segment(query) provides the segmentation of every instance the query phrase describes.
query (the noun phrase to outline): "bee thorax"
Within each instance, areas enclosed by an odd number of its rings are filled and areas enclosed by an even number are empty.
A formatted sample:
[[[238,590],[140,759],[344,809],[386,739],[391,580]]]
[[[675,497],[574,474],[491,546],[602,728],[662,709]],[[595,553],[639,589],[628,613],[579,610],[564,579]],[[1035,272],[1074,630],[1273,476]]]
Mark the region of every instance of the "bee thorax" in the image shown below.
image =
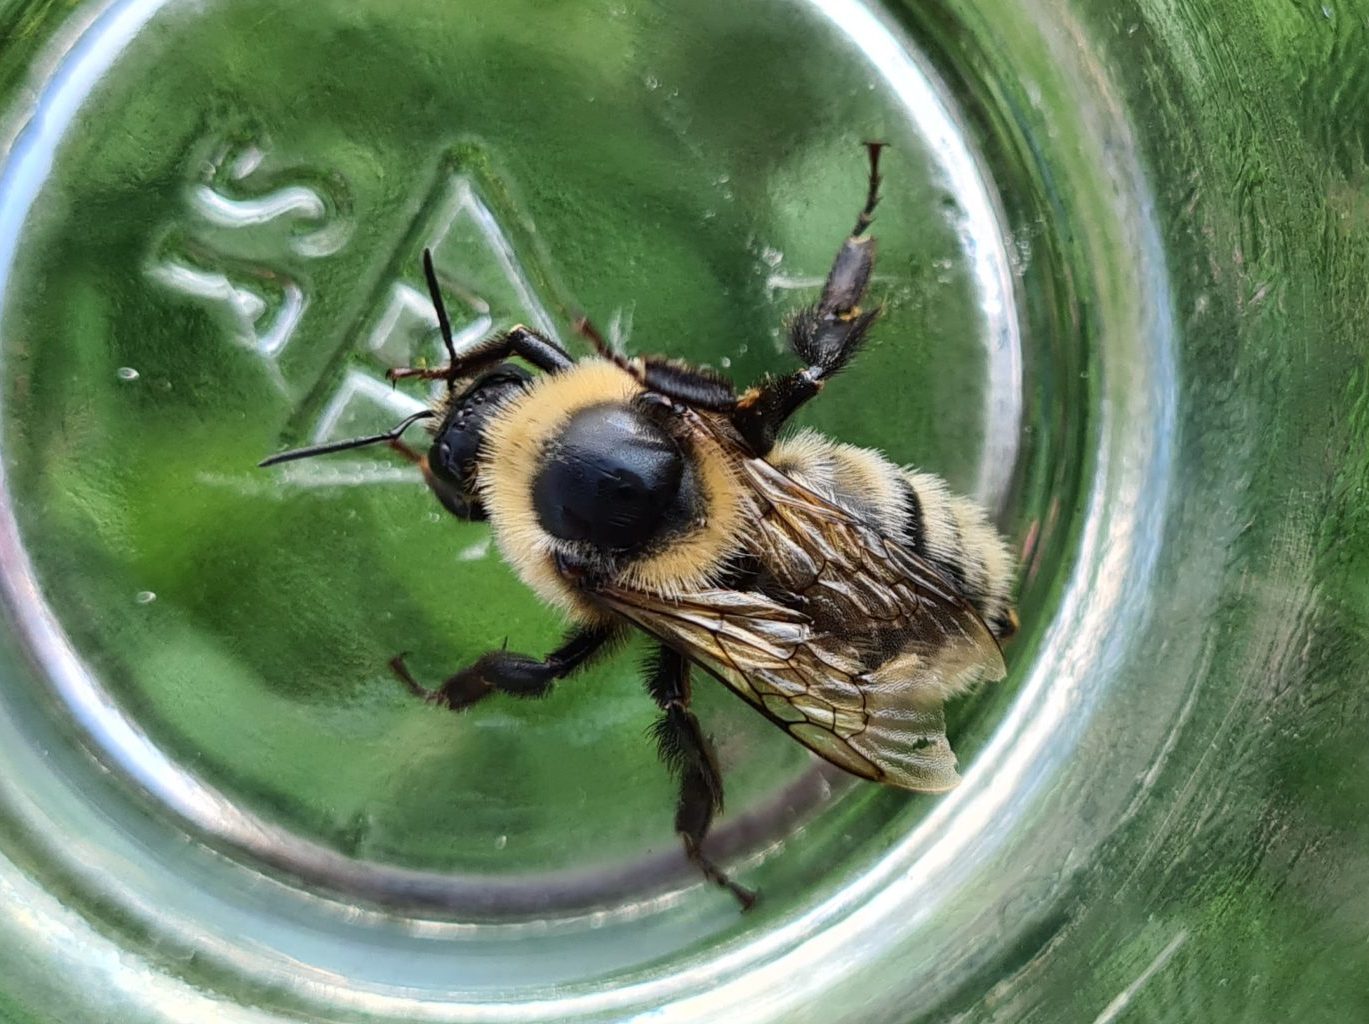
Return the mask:
[[[560,436],[548,446],[543,463],[533,482],[533,506],[542,528],[558,540],[588,544],[599,551],[628,552],[642,548],[663,533],[690,523],[696,516],[690,499],[686,461],[674,440],[659,427],[626,405],[607,404],[583,409],[571,417]]]

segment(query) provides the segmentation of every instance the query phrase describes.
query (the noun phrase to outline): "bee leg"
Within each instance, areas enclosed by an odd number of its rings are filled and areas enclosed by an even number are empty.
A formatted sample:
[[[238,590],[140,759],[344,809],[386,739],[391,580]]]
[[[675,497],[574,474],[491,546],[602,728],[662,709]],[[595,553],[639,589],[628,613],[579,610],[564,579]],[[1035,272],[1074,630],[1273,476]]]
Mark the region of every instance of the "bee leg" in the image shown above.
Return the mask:
[[[851,234],[843,243],[834,260],[817,304],[800,311],[789,322],[790,347],[806,365],[803,370],[781,377],[769,377],[740,396],[730,419],[757,455],[764,455],[772,448],[781,426],[797,409],[820,392],[825,382],[844,368],[859,349],[880,309],[863,310],[860,305],[868,284],[875,260],[875,240],[867,234],[879,196],[879,156],[884,143],[868,142],[869,174],[866,200]]]
[[[640,383],[649,392],[665,396],[690,408],[729,413],[736,406],[737,396],[734,386],[725,377],[707,368],[693,366],[680,360],[652,356],[630,359],[613,349],[588,319],[582,316],[574,321],[575,329],[592,344],[599,356],[613,363]]]
[[[559,345],[525,325],[516,325],[506,332],[493,336],[455,359],[447,367],[431,368],[391,368],[385,375],[392,382],[404,379],[445,380],[451,387],[457,379],[473,375],[490,366],[511,357],[518,357],[539,369],[549,373],[557,373],[573,365],[573,360]]]
[[[723,804],[722,780],[711,745],[703,733],[697,719],[689,709],[689,668],[687,660],[671,649],[661,646],[649,666],[648,690],[664,712],[653,728],[662,760],[681,783],[674,827],[682,839],[686,855],[709,881],[729,891],[745,911],[757,900],[757,893],[735,883],[702,853],[702,844],[715,814],[721,812]]]
[[[455,710],[463,710],[497,691],[529,699],[547,696],[556,680],[566,677],[583,667],[611,641],[621,634],[615,626],[576,629],[568,635],[563,645],[541,660],[525,655],[501,650],[488,652],[466,668],[454,674],[434,690],[419,684],[408,669],[402,654],[392,658],[388,665],[409,691],[429,702]]]
[[[403,379],[446,380],[450,390],[456,380],[514,355],[549,374],[559,372],[573,365],[573,360],[558,344],[524,325],[517,325],[506,332],[488,339],[463,355],[457,354],[449,320],[429,249],[425,249],[423,256],[425,277],[449,360],[448,367],[434,369],[412,368],[394,368],[386,373],[391,382]]]
[[[707,368],[693,366],[678,360],[669,360],[656,357],[645,357],[634,368],[639,381],[651,392],[665,396],[690,408],[729,413],[736,407],[738,397],[732,383],[721,375]]]

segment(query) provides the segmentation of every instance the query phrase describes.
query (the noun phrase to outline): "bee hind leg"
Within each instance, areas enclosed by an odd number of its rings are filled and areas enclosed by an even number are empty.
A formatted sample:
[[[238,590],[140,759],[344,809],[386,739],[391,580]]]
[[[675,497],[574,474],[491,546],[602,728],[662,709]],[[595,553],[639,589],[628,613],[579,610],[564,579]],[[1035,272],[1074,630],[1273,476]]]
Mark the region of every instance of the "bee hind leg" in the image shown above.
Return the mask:
[[[562,646],[543,659],[504,650],[488,652],[466,668],[451,676],[434,690],[419,683],[408,669],[402,653],[388,662],[392,671],[410,692],[426,701],[455,710],[463,710],[496,692],[527,698],[542,698],[550,692],[555,681],[566,677],[582,668],[612,640],[620,634],[615,627],[580,628],[569,634]]]
[[[789,322],[790,346],[806,367],[786,376],[767,378],[741,396],[731,416],[732,422],[758,456],[763,456],[773,447],[780,428],[795,411],[820,392],[825,382],[846,367],[860,348],[880,310],[861,307],[875,261],[875,239],[867,234],[879,196],[879,159],[884,143],[867,142],[869,169],[866,200],[851,235],[841,245],[831,267],[818,303],[795,314]]]
[[[723,798],[722,780],[711,745],[703,733],[698,720],[689,709],[689,663],[674,650],[661,646],[649,666],[648,689],[664,713],[652,729],[663,761],[680,782],[680,791],[675,820],[675,830],[681,837],[686,855],[707,880],[731,893],[743,910],[751,909],[757,898],[757,893],[734,882],[702,852],[702,844],[716,813],[722,810]]]

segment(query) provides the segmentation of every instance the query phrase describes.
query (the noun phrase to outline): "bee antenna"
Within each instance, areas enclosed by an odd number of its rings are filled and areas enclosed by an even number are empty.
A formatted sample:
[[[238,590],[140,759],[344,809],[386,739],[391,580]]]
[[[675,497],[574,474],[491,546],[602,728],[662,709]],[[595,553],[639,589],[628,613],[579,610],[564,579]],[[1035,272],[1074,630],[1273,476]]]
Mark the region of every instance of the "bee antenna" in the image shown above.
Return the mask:
[[[423,251],[423,269],[430,297],[437,319],[443,342],[448,354],[450,364],[456,365],[457,357],[450,321],[441,292],[430,249],[426,247]],[[453,381],[448,379],[448,391],[452,391]]]
[[[425,409],[410,415],[390,430],[384,433],[346,440],[325,443],[279,453],[262,460],[257,466],[263,468],[286,462],[398,440],[407,428],[419,420],[435,417],[436,413],[432,410]]]

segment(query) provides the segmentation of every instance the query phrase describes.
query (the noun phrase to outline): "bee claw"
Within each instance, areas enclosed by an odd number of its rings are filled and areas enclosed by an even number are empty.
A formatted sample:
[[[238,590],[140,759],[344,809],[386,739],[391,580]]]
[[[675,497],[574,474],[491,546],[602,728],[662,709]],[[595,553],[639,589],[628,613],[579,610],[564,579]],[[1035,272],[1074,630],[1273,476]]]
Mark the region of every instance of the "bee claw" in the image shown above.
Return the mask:
[[[734,884],[727,887],[740,904],[740,910],[744,913],[753,909],[759,898],[759,892]]]

